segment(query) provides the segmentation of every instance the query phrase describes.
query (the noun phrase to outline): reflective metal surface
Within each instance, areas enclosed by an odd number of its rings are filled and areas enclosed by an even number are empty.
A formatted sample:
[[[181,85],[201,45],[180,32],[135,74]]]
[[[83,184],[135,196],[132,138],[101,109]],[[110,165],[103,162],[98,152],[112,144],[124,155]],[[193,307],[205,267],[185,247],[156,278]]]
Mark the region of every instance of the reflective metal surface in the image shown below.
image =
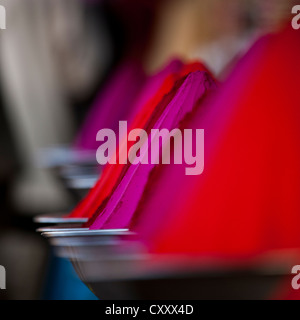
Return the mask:
[[[37,232],[41,233],[48,232],[65,231],[69,231],[70,229],[73,231],[89,230],[87,229],[89,228],[83,228],[82,229],[81,224],[74,223],[76,224],[60,224],[51,226],[41,227],[36,230]]]
[[[34,217],[34,222],[38,223],[47,224],[62,224],[79,223],[81,224],[87,222],[88,220],[88,218],[83,218],[79,217],[73,218],[68,217],[67,214],[61,213],[54,213],[50,214],[44,214]]]

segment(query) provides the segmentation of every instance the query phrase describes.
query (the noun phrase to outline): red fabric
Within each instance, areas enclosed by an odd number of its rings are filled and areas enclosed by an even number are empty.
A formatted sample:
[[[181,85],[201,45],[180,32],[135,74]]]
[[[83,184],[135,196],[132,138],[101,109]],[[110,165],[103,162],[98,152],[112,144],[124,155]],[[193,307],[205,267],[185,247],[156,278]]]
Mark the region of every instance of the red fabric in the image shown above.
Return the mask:
[[[199,176],[189,177],[173,165],[157,168],[163,171],[157,182],[149,187],[145,198],[141,202],[142,219],[136,225],[150,250],[157,253],[178,253],[224,257],[251,257],[274,249],[300,248],[300,238],[299,234],[300,218],[300,106],[299,98],[300,75],[300,38],[298,32],[289,28],[257,43],[240,63],[212,103],[206,106],[206,112],[202,107],[189,123],[190,128],[205,129],[205,168],[203,174]]]

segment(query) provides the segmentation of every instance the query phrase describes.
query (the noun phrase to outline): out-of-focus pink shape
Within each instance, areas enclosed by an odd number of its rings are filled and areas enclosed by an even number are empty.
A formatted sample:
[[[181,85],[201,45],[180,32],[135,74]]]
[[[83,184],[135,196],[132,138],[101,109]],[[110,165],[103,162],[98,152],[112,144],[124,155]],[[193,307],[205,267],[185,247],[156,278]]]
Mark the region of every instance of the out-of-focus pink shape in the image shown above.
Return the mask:
[[[97,97],[88,114],[76,139],[75,147],[79,149],[96,150],[99,145],[96,140],[97,132],[101,129],[108,128],[114,130],[118,129],[119,120],[129,120],[133,111],[134,102],[145,82],[146,76],[140,63],[135,60],[125,60],[112,75]]]

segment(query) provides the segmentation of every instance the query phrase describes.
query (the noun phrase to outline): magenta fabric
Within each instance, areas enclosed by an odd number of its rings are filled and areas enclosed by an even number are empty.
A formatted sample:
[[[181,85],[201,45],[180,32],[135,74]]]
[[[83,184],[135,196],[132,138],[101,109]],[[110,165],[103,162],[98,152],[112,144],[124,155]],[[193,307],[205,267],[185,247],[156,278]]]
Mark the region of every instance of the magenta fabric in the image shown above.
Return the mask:
[[[138,164],[131,165],[120,183],[117,187],[103,210],[98,215],[89,229],[102,229],[124,228],[128,227],[142,195],[149,178],[149,174],[156,165],[150,164]],[[155,129],[160,129],[164,128],[170,130],[177,128],[179,124],[187,114],[193,110],[199,100],[204,97],[208,90],[215,88],[215,83],[207,73],[202,71],[198,71],[189,74],[180,87],[175,96],[165,109],[162,114],[152,128]],[[149,148],[150,138],[149,134],[145,148]]]

